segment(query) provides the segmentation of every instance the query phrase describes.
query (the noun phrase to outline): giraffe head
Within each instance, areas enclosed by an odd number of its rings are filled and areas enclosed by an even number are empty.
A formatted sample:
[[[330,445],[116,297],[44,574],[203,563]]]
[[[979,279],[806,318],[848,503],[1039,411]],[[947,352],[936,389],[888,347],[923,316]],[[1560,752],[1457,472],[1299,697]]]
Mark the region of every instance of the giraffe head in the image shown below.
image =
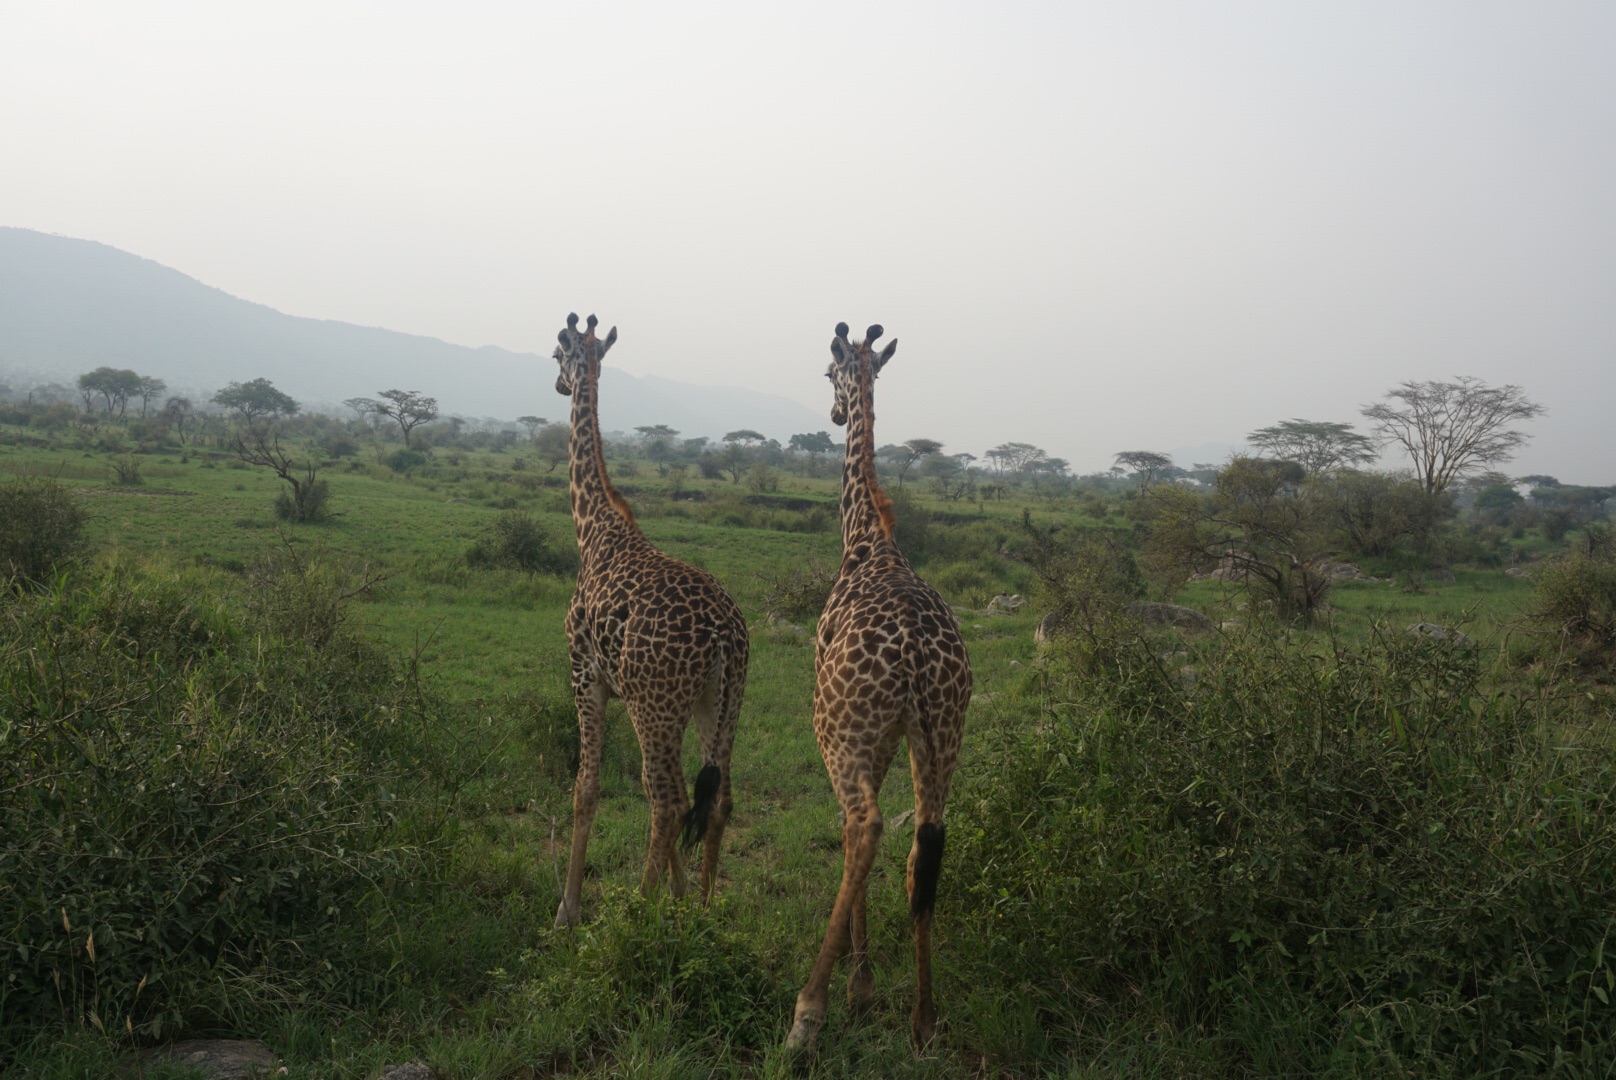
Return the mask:
[[[830,417],[837,426],[846,425],[849,405],[855,398],[866,377],[873,380],[895,353],[897,342],[896,338],[878,353],[874,351],[874,344],[884,332],[879,324],[870,326],[863,341],[856,344],[848,339],[849,328],[846,323],[837,323],[831,348],[833,360],[827,371],[827,378],[831,381],[834,391],[834,402]]]
[[[580,317],[573,313],[567,317],[567,327],[558,333],[558,345],[553,354],[560,368],[556,384],[556,391],[563,396],[571,396],[583,378],[598,375],[600,361],[616,341],[617,331],[613,326],[604,340],[596,338],[595,331],[598,321],[595,315],[588,316],[586,332],[581,333],[576,329]]]

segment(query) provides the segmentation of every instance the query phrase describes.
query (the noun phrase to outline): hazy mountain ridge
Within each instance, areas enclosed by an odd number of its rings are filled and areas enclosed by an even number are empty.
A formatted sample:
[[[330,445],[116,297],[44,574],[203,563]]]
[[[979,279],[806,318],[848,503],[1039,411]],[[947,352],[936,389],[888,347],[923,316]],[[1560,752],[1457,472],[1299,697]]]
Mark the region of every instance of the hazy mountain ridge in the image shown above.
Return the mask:
[[[99,243],[0,226],[0,369],[39,372],[69,384],[81,372],[103,365],[129,368],[164,379],[173,387],[211,388],[263,376],[302,402],[335,402],[396,386],[437,396],[445,413],[512,419],[521,413],[564,419],[567,406],[553,391],[554,364],[550,357],[487,346],[473,348],[381,328],[290,315],[231,295],[153,261]],[[785,440],[792,433],[829,428],[828,419],[786,398],[736,387],[699,386],[655,376],[637,377],[609,367],[603,372],[602,423],[606,429],[629,430],[638,425],[667,424],[687,434],[716,436],[742,426]]]

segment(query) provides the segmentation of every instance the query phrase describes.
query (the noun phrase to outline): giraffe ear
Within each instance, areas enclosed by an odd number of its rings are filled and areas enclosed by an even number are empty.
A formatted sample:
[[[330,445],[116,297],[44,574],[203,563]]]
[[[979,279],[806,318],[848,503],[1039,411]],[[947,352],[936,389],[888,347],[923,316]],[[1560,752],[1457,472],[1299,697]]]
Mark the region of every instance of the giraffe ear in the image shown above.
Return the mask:
[[[615,343],[617,339],[617,331],[614,325],[609,331],[604,341],[600,344],[598,356],[603,358],[604,356]]]
[[[895,353],[898,343],[897,339],[893,339],[872,361],[872,372],[877,375]]]

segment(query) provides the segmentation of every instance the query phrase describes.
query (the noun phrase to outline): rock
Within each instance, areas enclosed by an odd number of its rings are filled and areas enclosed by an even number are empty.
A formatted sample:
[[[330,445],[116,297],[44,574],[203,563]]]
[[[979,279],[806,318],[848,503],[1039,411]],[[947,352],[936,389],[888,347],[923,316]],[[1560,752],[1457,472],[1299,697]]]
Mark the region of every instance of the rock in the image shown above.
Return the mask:
[[[1514,578],[1527,578],[1531,576],[1529,568],[1518,566],[1514,566],[1505,569],[1505,575]]]
[[[785,619],[769,613],[765,621],[766,628],[773,632],[790,635],[803,635],[807,632],[803,627],[792,623]]]
[[[988,616],[1013,615],[1019,612],[1028,603],[1020,594],[998,594],[990,602],[983,614]]]
[[[279,1068],[279,1062],[264,1043],[254,1040],[197,1039],[183,1041],[148,1051],[141,1056],[139,1074],[143,1075],[148,1067],[159,1064],[175,1065],[199,1074],[209,1080],[248,1080],[273,1076]]]
[[[440,1073],[421,1063],[416,1062],[384,1067],[376,1076],[374,1080],[440,1080]]]
[[[1366,576],[1359,567],[1354,564],[1326,559],[1321,559],[1312,564],[1312,569],[1317,573],[1327,578],[1331,581],[1365,580]]]
[[[1240,582],[1246,581],[1251,575],[1245,566],[1253,559],[1249,554],[1233,549],[1228,549],[1223,557],[1219,559],[1213,570],[1208,573],[1196,575],[1194,579],[1201,580],[1210,579],[1214,580]]]
[[[1067,613],[1059,611],[1052,611],[1042,617],[1035,628],[1034,637],[1035,643],[1041,646],[1046,646],[1058,635],[1068,630],[1071,625],[1071,619]]]
[[[1425,576],[1428,580],[1450,582],[1455,581],[1455,576],[1452,570],[1448,567],[1444,565],[1432,566],[1427,570]]]
[[[1219,629],[1226,631],[1243,629],[1245,625],[1243,621],[1239,619],[1229,619],[1222,621],[1219,625]]]
[[[1022,664],[1017,660],[1010,660],[1009,663],[1009,667],[1015,669],[1021,668]]]
[[[1475,643],[1472,638],[1458,630],[1427,622],[1418,622],[1407,627],[1407,634],[1429,640],[1446,641],[1461,647],[1472,647]]]
[[[1143,601],[1136,601],[1127,605],[1126,612],[1149,626],[1175,628],[1192,634],[1212,632],[1214,625],[1208,617],[1194,609],[1172,604]]]
[[[982,692],[973,694],[969,705],[988,704],[996,700],[998,695],[992,692]]]

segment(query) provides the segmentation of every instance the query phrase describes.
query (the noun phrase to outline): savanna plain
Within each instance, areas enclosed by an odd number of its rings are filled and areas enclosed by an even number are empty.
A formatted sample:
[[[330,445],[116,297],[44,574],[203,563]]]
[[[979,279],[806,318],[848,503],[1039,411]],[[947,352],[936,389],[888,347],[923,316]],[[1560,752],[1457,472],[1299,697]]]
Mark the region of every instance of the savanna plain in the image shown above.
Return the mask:
[[[568,846],[577,739],[562,624],[576,563],[564,475],[538,435],[424,427],[410,448],[369,422],[306,414],[282,423],[278,445],[320,496],[294,505],[288,480],[250,462],[222,417],[186,432],[14,402],[0,416],[1,529],[11,580],[0,600],[0,1072],[7,1076],[108,1077],[153,1046],[196,1035],[261,1038],[293,1077],[373,1077],[383,1065],[420,1060],[444,1077],[637,1076],[1616,1076],[1616,772],[1610,663],[1616,640],[1616,554],[1598,502],[1548,509],[1459,487],[1418,506],[1395,479],[1343,470],[1310,476],[1239,458],[1190,485],[1137,472],[1058,486],[1006,477],[979,487],[914,470],[886,475],[904,551],[960,615],[977,683],[952,796],[934,939],[941,1038],[918,1052],[908,1043],[913,954],[904,880],[911,792],[902,754],[881,796],[888,832],[868,892],[876,1007],[853,1017],[836,997],[815,1057],[794,1059],[781,1046],[841,876],[841,825],[810,724],[814,620],[840,556],[835,496],[841,448],[707,464],[649,436],[609,446],[612,477],[659,548],[716,574],[747,613],[753,656],[733,768],[735,800],[713,905],[636,892],[649,827],[634,733],[614,701],[579,929],[552,928]]]

